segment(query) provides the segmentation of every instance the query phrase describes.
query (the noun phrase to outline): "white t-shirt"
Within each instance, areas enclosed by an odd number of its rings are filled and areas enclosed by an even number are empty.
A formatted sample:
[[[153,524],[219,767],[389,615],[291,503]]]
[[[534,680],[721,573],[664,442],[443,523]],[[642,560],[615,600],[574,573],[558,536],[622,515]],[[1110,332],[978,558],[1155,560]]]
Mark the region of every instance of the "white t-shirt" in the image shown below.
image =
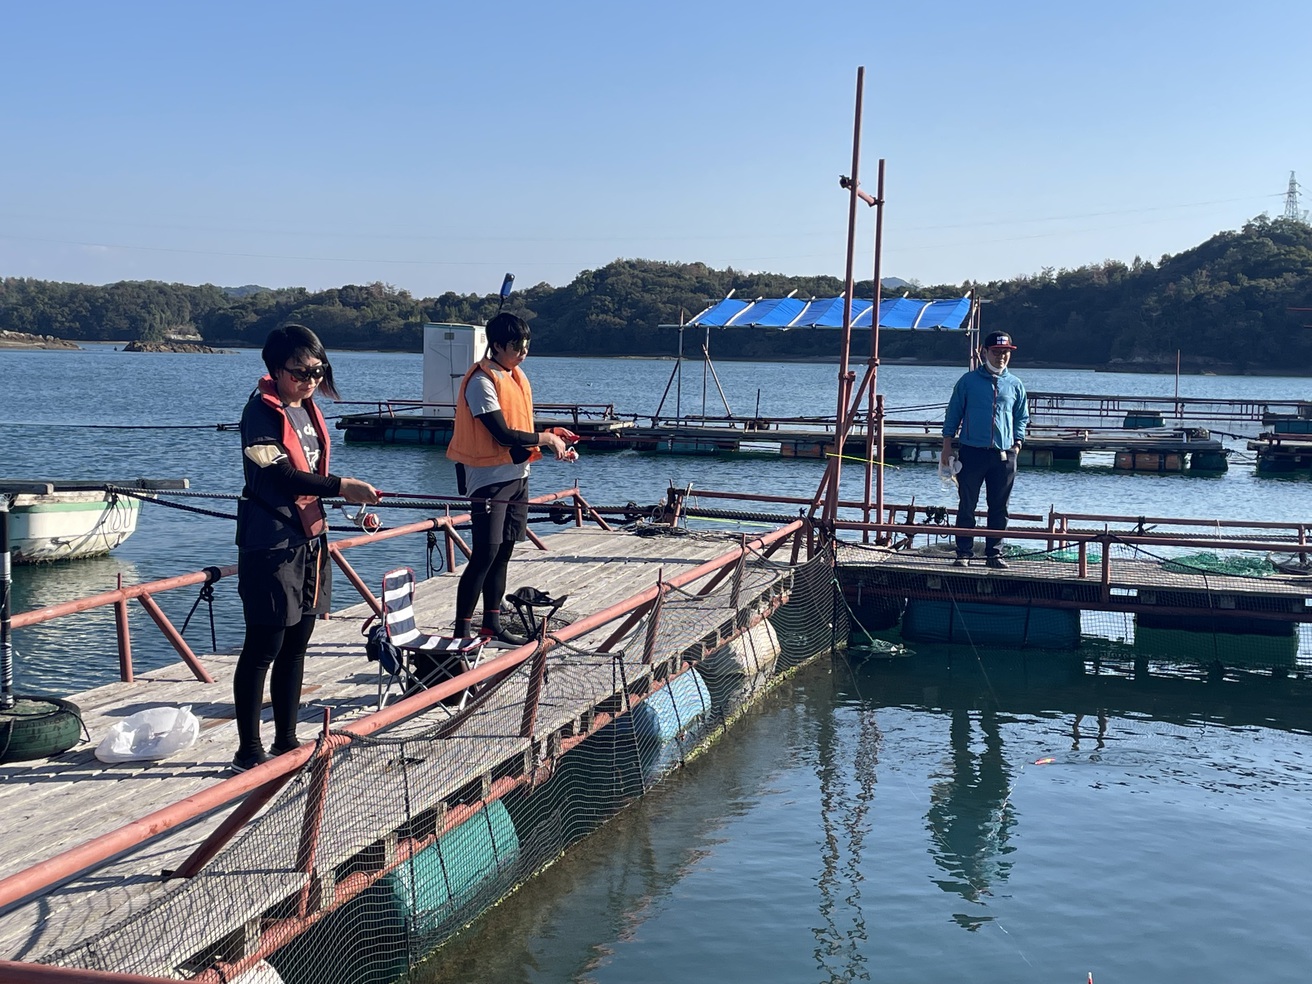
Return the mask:
[[[465,466],[467,486],[471,493],[484,486],[512,481],[528,477],[530,470],[529,462],[511,463],[481,467]],[[478,371],[473,373],[466,387],[465,396],[472,415],[476,418],[482,414],[501,409],[494,381],[484,372]]]

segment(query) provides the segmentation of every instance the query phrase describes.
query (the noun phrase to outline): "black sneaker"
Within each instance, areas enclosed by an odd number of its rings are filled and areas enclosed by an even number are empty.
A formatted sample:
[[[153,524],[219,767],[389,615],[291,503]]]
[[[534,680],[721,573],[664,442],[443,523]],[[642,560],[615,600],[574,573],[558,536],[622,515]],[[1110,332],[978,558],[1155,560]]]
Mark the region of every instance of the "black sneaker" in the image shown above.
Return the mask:
[[[994,555],[986,558],[986,566],[993,569],[1009,569],[1009,564],[1000,556]]]
[[[300,741],[294,741],[290,744],[282,744],[276,741],[268,748],[268,753],[270,757],[275,757],[297,750],[300,746]]]
[[[232,772],[242,773],[270,760],[270,756],[262,749],[250,755],[243,755],[239,753],[234,756],[231,765]]]
[[[953,566],[962,567],[968,566],[968,563],[971,558],[971,555],[957,555],[953,561]]]
[[[501,626],[494,630],[486,627],[480,629],[480,635],[488,639],[488,643],[493,645],[500,643],[502,647],[507,646],[515,648],[525,645],[530,641],[527,636],[521,635]]]

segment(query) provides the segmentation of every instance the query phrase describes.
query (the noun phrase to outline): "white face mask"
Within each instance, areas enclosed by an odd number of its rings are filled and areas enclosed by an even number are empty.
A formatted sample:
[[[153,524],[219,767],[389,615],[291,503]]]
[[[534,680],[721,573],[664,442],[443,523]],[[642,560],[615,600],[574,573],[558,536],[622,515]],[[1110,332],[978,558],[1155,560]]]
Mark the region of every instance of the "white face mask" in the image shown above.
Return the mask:
[[[994,375],[1001,375],[1005,370],[1005,366],[994,366],[991,361],[990,362],[986,356],[983,363],[990,373]]]

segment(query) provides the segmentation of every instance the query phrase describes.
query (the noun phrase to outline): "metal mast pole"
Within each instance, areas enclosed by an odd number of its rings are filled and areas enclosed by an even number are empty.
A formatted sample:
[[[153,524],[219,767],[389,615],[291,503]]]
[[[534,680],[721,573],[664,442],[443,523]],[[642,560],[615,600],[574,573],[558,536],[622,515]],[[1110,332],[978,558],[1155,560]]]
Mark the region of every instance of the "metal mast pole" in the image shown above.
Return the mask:
[[[854,262],[859,173],[861,125],[863,94],[864,70],[862,65],[857,71],[851,178],[850,185],[842,337],[837,391],[837,406],[834,447],[826,475],[827,492],[823,512],[824,521],[831,524],[836,518],[837,505],[840,498],[841,459],[847,434],[846,413],[852,381],[849,366],[851,335],[851,318],[854,290]]]
[[[867,394],[867,456],[865,472],[864,505],[864,520],[870,522],[870,500],[872,473],[875,469],[875,518],[877,522],[883,522],[883,476],[884,420],[883,395],[876,395],[879,358],[880,315],[882,300],[882,225],[884,198],[885,160],[881,158],[878,163],[878,174],[876,198],[876,219],[873,272],[874,282],[869,368],[870,382]],[[863,541],[869,542],[869,530],[863,532]]]

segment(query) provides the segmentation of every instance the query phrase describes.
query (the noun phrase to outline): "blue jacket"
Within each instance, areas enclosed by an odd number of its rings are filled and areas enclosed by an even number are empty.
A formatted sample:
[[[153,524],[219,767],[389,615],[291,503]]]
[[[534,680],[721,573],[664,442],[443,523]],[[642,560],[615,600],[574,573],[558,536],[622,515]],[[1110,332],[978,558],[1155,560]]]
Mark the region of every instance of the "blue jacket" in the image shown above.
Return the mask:
[[[1018,377],[1005,370],[1000,375],[994,376],[984,364],[976,369],[961,376],[955,385],[947,408],[942,432],[944,437],[959,437],[960,444],[982,448],[1008,449],[1025,439],[1029,418],[1026,389]]]

